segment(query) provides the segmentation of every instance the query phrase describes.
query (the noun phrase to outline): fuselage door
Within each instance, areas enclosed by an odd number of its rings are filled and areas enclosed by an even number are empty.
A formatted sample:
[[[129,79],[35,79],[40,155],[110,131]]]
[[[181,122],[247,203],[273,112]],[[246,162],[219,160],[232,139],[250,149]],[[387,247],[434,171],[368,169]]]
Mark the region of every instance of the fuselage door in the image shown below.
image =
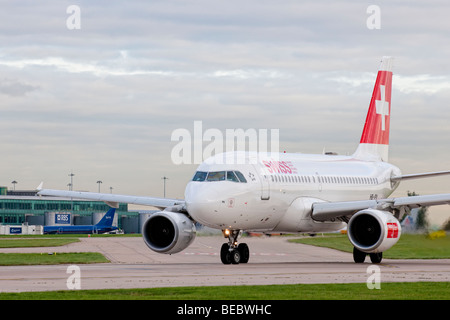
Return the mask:
[[[255,170],[258,176],[261,186],[261,200],[269,200],[270,198],[270,185],[269,181],[270,177],[264,172],[257,169],[259,169],[257,165],[253,165],[253,167]]]
[[[319,174],[320,173],[316,172],[316,178],[318,185],[319,192],[320,191],[322,191],[322,179]]]
[[[270,190],[269,177],[266,175],[262,175],[260,176],[261,184],[261,200],[269,200],[270,198]]]

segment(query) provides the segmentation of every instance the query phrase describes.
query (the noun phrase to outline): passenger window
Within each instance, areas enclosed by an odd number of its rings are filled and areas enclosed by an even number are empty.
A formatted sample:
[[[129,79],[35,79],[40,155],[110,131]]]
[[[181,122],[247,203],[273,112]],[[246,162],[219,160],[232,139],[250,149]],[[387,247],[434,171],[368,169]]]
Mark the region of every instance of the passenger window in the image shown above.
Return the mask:
[[[236,176],[233,171],[227,171],[227,178],[226,176],[227,181],[239,182],[238,178]]]
[[[218,172],[209,172],[207,177],[207,181],[224,181],[225,179],[225,171],[220,171]]]
[[[235,171],[236,176],[239,178],[240,182],[245,183],[247,183],[247,181],[242,173],[238,171]]]
[[[193,181],[205,181],[207,174],[207,172],[197,171],[194,176],[192,180]]]

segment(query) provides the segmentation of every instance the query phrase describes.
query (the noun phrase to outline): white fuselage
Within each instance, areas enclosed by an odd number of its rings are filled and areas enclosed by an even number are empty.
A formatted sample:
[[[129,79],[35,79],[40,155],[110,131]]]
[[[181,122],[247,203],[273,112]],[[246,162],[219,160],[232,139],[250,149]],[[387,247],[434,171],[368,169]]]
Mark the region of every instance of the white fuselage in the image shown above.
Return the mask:
[[[218,229],[233,229],[269,232],[315,232],[339,230],[346,225],[340,222],[316,222],[311,217],[311,206],[313,202],[344,201],[374,199],[383,199],[389,196],[397,186],[391,183],[391,176],[400,175],[400,170],[393,165],[383,162],[357,160],[351,156],[293,154],[260,155],[256,153],[235,152],[223,154],[208,159],[197,168],[198,177],[188,183],[185,193],[186,206],[190,215],[201,224]],[[239,171],[245,178],[245,182],[235,179],[227,180],[227,172],[234,172],[230,176],[236,178]]]

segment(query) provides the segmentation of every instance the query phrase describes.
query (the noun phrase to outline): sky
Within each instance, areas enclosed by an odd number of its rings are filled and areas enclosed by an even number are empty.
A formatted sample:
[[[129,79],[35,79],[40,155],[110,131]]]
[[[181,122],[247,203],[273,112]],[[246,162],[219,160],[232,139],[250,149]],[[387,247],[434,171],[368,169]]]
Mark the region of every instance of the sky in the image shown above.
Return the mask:
[[[446,0],[416,1],[276,1],[272,0],[224,1],[211,0],[177,1],[0,1],[0,143],[1,151],[0,184],[13,189],[12,181],[17,181],[16,189],[34,189],[42,180],[46,188],[67,189],[72,171],[74,190],[97,191],[101,180],[100,191],[137,195],[163,197],[163,177],[166,176],[166,196],[183,199],[185,186],[195,171],[197,164],[175,164],[170,155],[176,143],[170,139],[176,129],[194,130],[194,121],[201,121],[203,129],[279,129],[280,151],[310,153],[330,151],[351,155],[358,145],[381,56],[395,56],[391,115],[390,162],[396,165],[406,174],[450,169],[450,109],[448,103],[450,96],[450,18],[450,4]],[[404,182],[393,196],[405,196],[407,189],[420,194],[449,193],[450,177]],[[375,4],[379,10],[378,17],[368,8]],[[449,207],[436,210],[448,217]]]

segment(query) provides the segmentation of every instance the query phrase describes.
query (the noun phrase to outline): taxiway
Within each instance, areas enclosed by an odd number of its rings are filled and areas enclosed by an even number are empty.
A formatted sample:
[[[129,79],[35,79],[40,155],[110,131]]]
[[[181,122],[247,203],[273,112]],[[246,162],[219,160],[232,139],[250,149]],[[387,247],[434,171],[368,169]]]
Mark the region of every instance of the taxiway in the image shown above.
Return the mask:
[[[224,240],[221,236],[197,237],[193,244],[181,253],[170,255],[157,254],[148,249],[141,238],[116,237],[104,238],[81,238],[81,242],[55,248],[26,248],[0,249],[0,252],[75,252],[94,251],[103,253],[112,263],[80,265],[81,289],[138,288],[187,286],[286,284],[303,283],[361,283],[365,284],[369,276],[368,269],[371,263],[355,264],[351,254],[329,249],[291,243],[284,237],[256,237],[242,238],[250,247],[251,254],[249,264],[223,265],[218,254],[219,249]],[[49,290],[66,290],[68,276],[67,269],[68,265],[52,265],[48,266],[0,266],[0,292],[44,291]],[[379,264],[382,282],[439,281],[450,281],[450,259],[436,260],[395,260],[385,259]]]

